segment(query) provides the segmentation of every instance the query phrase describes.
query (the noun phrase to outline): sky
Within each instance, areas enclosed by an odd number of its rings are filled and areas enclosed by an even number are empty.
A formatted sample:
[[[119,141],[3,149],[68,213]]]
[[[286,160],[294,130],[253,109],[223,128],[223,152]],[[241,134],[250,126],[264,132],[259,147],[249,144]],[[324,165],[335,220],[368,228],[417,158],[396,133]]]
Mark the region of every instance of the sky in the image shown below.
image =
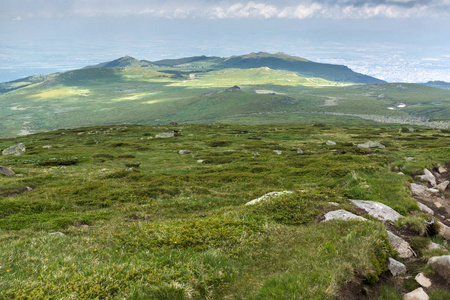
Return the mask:
[[[127,55],[147,60],[203,55],[224,57],[262,51],[274,53],[281,52],[306,58],[313,61],[346,65],[355,71],[373,76],[391,82],[425,82],[431,80],[450,81],[450,0],[258,0],[252,1],[188,0],[0,0],[0,83],[32,75],[64,71],[115,59]]]

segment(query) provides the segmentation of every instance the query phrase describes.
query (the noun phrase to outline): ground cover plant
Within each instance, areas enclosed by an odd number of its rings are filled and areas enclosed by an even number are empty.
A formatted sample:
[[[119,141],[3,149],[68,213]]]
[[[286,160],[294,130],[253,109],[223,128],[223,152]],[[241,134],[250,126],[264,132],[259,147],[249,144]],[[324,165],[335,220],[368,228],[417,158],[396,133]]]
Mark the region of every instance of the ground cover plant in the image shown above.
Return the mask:
[[[323,214],[339,207],[360,214],[348,199],[376,200],[393,207],[404,216],[398,226],[405,229],[421,217],[416,202],[409,194],[409,185],[419,171],[449,162],[450,150],[448,144],[449,132],[417,127],[413,130],[391,127],[330,127],[322,124],[304,125],[268,125],[252,126],[219,124],[201,125],[179,124],[154,126],[132,125],[115,125],[60,130],[0,140],[0,150],[22,141],[27,147],[25,154],[18,156],[0,156],[0,165],[11,168],[17,175],[0,177],[0,299],[272,299],[338,299],[346,283],[359,279],[367,291],[384,276],[386,258],[396,255],[390,247],[384,225],[367,215],[368,221],[339,221],[321,222]],[[404,292],[402,287],[385,285],[370,295],[381,299]],[[294,192],[250,206],[244,203],[274,191]],[[425,256],[429,254],[423,249],[432,239],[426,236],[414,239],[412,244]],[[387,147],[363,149],[356,146],[370,140],[379,142]],[[431,290],[432,299],[441,299],[447,290]],[[180,134],[167,138],[156,138],[157,133],[174,131]],[[179,150],[190,150],[189,154],[180,154]]]

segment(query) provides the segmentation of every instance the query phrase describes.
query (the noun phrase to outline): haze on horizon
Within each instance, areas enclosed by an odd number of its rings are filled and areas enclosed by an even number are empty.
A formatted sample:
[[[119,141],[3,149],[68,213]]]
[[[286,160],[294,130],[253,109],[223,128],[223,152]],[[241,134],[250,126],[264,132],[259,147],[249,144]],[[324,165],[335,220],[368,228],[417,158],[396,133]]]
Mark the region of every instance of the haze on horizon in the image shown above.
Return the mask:
[[[355,71],[389,81],[424,82],[431,80],[450,81],[450,7],[450,0],[373,0],[369,1],[347,0],[264,0],[248,1],[192,0],[188,1],[138,0],[1,0],[0,25],[0,83],[31,75],[49,73],[79,68],[129,55],[139,59],[153,60],[200,55],[217,56],[230,56],[262,51],[274,53],[280,51],[319,62],[345,64]]]

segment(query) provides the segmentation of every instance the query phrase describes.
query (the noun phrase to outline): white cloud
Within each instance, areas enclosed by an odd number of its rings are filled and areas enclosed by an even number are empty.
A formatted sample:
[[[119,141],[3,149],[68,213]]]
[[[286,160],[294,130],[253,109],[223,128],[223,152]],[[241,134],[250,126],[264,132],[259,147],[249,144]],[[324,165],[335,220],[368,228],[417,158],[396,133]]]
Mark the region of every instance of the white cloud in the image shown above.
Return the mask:
[[[425,61],[433,61],[436,62],[441,60],[437,58],[423,58],[420,60]]]
[[[13,18],[13,21],[22,21],[22,17],[21,16],[17,16]]]

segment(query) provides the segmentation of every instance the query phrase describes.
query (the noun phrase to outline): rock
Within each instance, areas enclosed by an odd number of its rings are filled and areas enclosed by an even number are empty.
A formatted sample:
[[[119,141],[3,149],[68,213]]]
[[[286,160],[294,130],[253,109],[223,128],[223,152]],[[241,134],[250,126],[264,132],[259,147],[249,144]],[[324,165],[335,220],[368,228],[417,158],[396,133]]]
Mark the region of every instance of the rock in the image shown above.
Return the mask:
[[[261,156],[260,155],[260,153],[256,152],[254,154],[253,152],[253,157]]]
[[[406,157],[405,160],[408,161],[412,161],[416,158],[412,157]]]
[[[448,282],[450,282],[450,255],[445,255],[443,256],[438,256],[432,257],[429,259],[427,264],[431,266],[432,270],[433,269]]]
[[[51,149],[54,148],[50,145],[45,145],[41,148],[46,149]]]
[[[426,193],[427,189],[427,187],[414,183],[411,183],[410,190],[411,190],[411,194],[414,195],[420,196]]]
[[[125,171],[133,171],[133,168],[125,168]]]
[[[180,150],[179,149],[178,154],[183,155],[189,154],[192,152],[188,150]]]
[[[405,274],[407,270],[405,265],[402,263],[390,257],[389,256],[387,263],[387,267],[392,274],[394,276],[401,275]]]
[[[366,211],[369,215],[374,217],[382,221],[389,221],[393,222],[402,216],[400,214],[388,206],[384,204],[377,202],[373,201],[355,200],[351,200],[351,202],[360,208]]]
[[[422,202],[417,202],[418,205],[421,212],[427,213],[431,215],[434,215],[434,211],[424,204],[420,203]]]
[[[298,148],[297,150],[297,154],[303,154],[304,152],[302,149]]]
[[[445,181],[441,183],[436,186],[436,187],[440,192],[444,192],[446,190],[450,183],[450,181]]]
[[[26,152],[26,148],[24,144],[23,143],[19,143],[3,150],[2,154],[6,156],[7,155],[21,155]]]
[[[399,172],[396,174],[401,175],[406,175],[402,172]]]
[[[11,176],[15,175],[15,172],[14,172],[10,169],[6,167],[2,166],[0,166],[0,174],[6,175],[7,176]]]
[[[61,232],[53,232],[48,234],[53,235],[65,236],[65,234]]]
[[[329,140],[326,142],[326,145],[331,146],[336,145],[336,142]]]
[[[240,92],[241,90],[239,86],[235,85],[235,86],[229,88],[224,91],[228,92]]]
[[[427,192],[434,194],[440,193],[439,192],[439,190],[437,189],[432,188],[429,188],[428,187]]]
[[[446,250],[447,249],[443,246],[433,242],[431,242],[427,245],[427,249],[430,250],[438,249],[442,250]]]
[[[376,147],[381,148],[385,148],[385,146],[378,142],[369,141],[363,144],[358,144],[357,147],[360,148],[374,148]]]
[[[438,168],[438,172],[441,174],[448,172],[447,171],[444,167],[440,166]]]
[[[335,207],[339,206],[339,203],[333,202],[329,202],[327,203],[333,206],[337,206]]]
[[[435,187],[436,185],[436,179],[434,175],[427,169],[425,167],[424,171],[424,175],[419,175],[419,178],[423,181],[428,181],[432,187]]]
[[[358,216],[352,213],[342,209],[334,211],[331,211],[324,215],[324,222],[332,220],[345,220],[343,221],[355,220],[366,221],[366,219],[360,216]]]
[[[396,235],[389,231],[387,231],[389,238],[389,242],[392,248],[400,254],[398,255],[402,258],[407,258],[411,257],[415,254],[414,253],[410,247],[409,243],[404,240]]]
[[[435,207],[439,209],[440,208],[444,206],[442,204],[438,202],[434,202],[434,205],[437,206]]]
[[[437,223],[438,223],[440,229],[439,230],[439,234],[443,237],[448,240],[450,239],[450,228],[441,222],[438,221]]]
[[[175,132],[162,132],[158,133],[154,136],[157,138],[168,138],[173,137],[175,136]]]
[[[198,162],[196,163],[203,163],[205,161],[201,159],[200,159],[196,161]]]
[[[256,199],[254,199],[246,203],[245,205],[253,205],[257,203],[271,198],[280,196],[286,194],[290,194],[295,193],[292,191],[283,191],[279,192],[270,192]]]
[[[422,288],[417,288],[411,292],[406,294],[403,296],[403,300],[429,300],[429,297]]]
[[[27,186],[26,189],[28,191],[33,191],[34,189],[34,188]]]
[[[282,153],[282,151],[280,150],[273,150],[273,153],[276,155],[281,155]]]
[[[415,278],[415,281],[421,285],[422,287],[429,288],[432,284],[430,280],[422,273],[418,273]]]

